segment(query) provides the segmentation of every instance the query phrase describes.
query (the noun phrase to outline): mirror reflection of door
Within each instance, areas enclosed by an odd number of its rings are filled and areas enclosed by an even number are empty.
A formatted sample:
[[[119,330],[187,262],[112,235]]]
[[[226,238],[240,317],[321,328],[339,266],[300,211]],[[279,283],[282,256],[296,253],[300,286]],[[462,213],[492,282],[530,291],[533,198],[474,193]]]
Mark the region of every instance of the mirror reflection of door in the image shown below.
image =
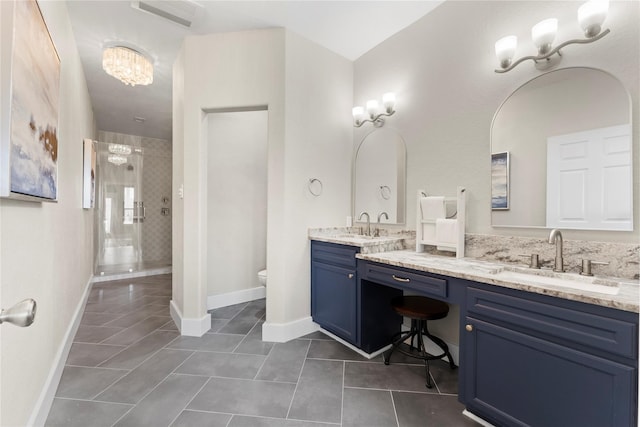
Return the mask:
[[[491,226],[510,227],[548,227],[547,216],[547,138],[554,136],[571,134],[601,128],[625,125],[631,126],[631,99],[628,91],[618,79],[605,71],[583,67],[571,67],[552,71],[541,75],[525,83],[508,96],[496,112],[491,129],[491,153],[509,152],[510,165],[509,178],[509,210],[491,211]],[[577,221],[570,225],[567,221],[561,228],[586,229],[593,228]],[[599,229],[620,230],[615,224],[611,223]],[[632,199],[627,199],[628,204],[632,206]]]
[[[632,178],[631,125],[621,125],[550,137],[547,144],[547,228],[573,228],[599,230],[633,230],[632,198]]]

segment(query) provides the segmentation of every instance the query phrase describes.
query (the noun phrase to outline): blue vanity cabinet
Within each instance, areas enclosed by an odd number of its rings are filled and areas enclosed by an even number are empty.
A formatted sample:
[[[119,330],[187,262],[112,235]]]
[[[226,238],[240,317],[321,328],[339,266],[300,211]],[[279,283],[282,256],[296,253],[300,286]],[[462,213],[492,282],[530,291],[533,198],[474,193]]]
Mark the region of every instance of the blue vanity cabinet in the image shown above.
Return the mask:
[[[464,368],[464,402],[470,411],[496,425],[503,426],[616,426],[635,426],[637,421],[638,335],[638,314],[551,297],[506,289],[501,289],[497,292],[489,286],[475,284],[467,289],[465,322],[461,329],[464,335],[462,351]]]
[[[311,312],[313,320],[325,329],[350,343],[355,345],[359,344],[358,328],[359,324],[358,314],[356,256],[360,248],[316,241],[311,241]]]

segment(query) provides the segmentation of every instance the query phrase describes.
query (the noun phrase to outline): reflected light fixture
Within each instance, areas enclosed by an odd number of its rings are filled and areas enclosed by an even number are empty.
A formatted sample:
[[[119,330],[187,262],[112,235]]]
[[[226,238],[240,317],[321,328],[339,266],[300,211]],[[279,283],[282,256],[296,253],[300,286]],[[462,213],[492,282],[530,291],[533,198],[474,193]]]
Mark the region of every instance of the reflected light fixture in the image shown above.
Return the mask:
[[[366,102],[366,114],[364,107],[360,106],[353,107],[352,112],[355,127],[361,127],[364,123],[371,122],[376,127],[382,127],[384,124],[384,116],[390,116],[395,113],[395,109],[394,109],[396,101],[395,93],[390,92],[384,94],[382,98],[382,103],[383,111],[380,111],[379,101],[374,99]]]
[[[108,161],[109,162],[119,166],[127,162],[127,157],[122,155],[116,154],[110,154],[107,159]]]
[[[108,147],[109,152],[114,154],[127,155],[131,154],[131,147],[126,145],[120,144],[110,143]]]
[[[517,45],[517,37],[512,35],[501,38],[495,44],[495,52],[501,68],[494,71],[498,73],[503,73],[511,70],[521,63],[527,60],[532,60],[538,69],[545,69],[551,65],[553,59],[559,60],[562,55],[560,50],[571,44],[585,44],[594,42],[600,39],[610,32],[609,28],[602,32],[602,25],[608,14],[609,0],[590,0],[582,5],[578,10],[578,22],[585,35],[585,39],[575,39],[564,42],[553,48],[553,43],[555,39],[558,27],[558,20],[554,18],[546,19],[533,26],[531,31],[532,41],[538,51],[537,55],[525,56],[513,61]],[[554,54],[558,54],[558,58],[553,58]]]
[[[124,84],[133,86],[138,85],[150,85],[153,81],[153,65],[148,58],[137,51],[123,46],[114,46],[105,48],[103,55],[103,68],[106,73],[122,81]]]

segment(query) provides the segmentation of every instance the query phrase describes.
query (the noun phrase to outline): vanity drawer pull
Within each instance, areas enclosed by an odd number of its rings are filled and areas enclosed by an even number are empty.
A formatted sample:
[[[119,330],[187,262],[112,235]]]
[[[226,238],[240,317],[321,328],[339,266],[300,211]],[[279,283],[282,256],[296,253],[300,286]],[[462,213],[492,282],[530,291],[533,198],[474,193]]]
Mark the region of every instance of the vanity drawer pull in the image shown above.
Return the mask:
[[[354,275],[353,273],[349,273],[348,276],[349,279],[351,279],[355,276]]]
[[[409,278],[405,278],[399,277],[395,275],[392,275],[392,277],[395,281],[407,283],[411,281],[410,280]]]

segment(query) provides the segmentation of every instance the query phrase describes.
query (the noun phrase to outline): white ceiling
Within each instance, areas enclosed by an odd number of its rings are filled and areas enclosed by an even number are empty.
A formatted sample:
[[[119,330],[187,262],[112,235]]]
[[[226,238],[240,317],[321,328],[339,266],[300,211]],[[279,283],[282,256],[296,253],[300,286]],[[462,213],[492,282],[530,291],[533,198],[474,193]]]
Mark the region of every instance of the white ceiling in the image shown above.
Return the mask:
[[[165,1],[146,1],[152,5],[195,13],[191,27],[186,27],[132,7],[137,1],[121,0],[98,1],[90,0],[71,0],[67,4],[91,98],[98,129],[109,131],[171,140],[171,101],[172,67],[184,37],[190,35],[280,27],[284,27],[309,39],[353,61],[384,40],[416,21],[440,4],[443,0],[401,1],[320,1],[300,0],[278,1]],[[126,86],[103,71],[101,67],[103,46],[115,43],[147,53],[154,60],[154,82],[149,86]],[[134,117],[144,117],[144,123],[134,122]]]

